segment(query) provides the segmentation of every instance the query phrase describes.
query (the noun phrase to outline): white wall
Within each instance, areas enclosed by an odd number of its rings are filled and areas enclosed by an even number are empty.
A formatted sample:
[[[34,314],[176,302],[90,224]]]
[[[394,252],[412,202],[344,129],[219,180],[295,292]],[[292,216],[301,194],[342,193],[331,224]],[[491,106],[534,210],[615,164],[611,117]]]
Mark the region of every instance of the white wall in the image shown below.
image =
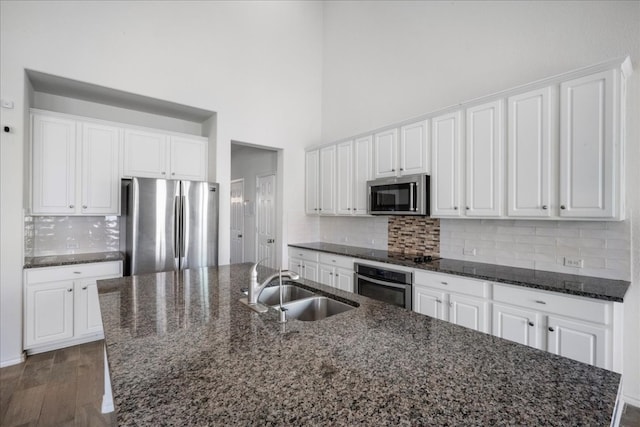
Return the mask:
[[[257,176],[269,174],[277,172],[277,152],[271,150],[259,149],[251,147],[242,147],[232,152],[231,159],[231,180],[244,178],[244,199],[253,206],[252,210],[249,206],[245,206],[244,223],[244,258],[245,262],[256,262],[256,180]]]
[[[221,183],[221,194],[229,193],[230,143],[232,139],[283,149],[284,216],[299,224],[307,222],[303,209],[304,182],[297,178],[304,175],[304,146],[320,143],[322,4],[315,2],[57,2],[25,2],[1,1],[0,9],[0,94],[16,104],[13,110],[1,109],[2,124],[14,127],[16,133],[0,135],[0,269],[1,313],[0,364],[8,364],[19,359],[21,354],[23,203],[24,154],[28,119],[23,109],[28,105],[24,68],[80,81],[217,112],[216,121],[208,124],[217,131],[211,151],[215,156],[214,179]],[[229,263],[229,201],[221,197],[220,220],[220,264]],[[284,230],[284,237],[296,235]]]
[[[640,177],[637,166],[640,162],[640,107],[640,2],[591,1],[587,2],[490,1],[426,2],[381,1],[377,2],[326,2],[324,11],[322,142],[331,142],[475,98],[630,53],[636,71],[629,81],[629,101],[627,142],[628,182],[628,220],[611,234],[602,229],[605,240],[618,238],[620,233],[634,231],[622,248],[620,274],[631,276],[632,285],[625,299],[625,328],[623,388],[626,399],[640,406],[640,249],[640,196],[637,188]],[[461,220],[442,224],[442,245],[450,256],[457,245],[454,234],[460,232],[448,226],[468,228],[471,234],[482,233],[482,221],[465,222]],[[577,228],[568,223],[558,223],[558,233]],[[518,228],[518,222],[508,221],[499,226]],[[493,254],[497,263],[509,261]],[[624,270],[629,256],[632,268]],[[483,241],[475,235],[469,238],[477,242]]]

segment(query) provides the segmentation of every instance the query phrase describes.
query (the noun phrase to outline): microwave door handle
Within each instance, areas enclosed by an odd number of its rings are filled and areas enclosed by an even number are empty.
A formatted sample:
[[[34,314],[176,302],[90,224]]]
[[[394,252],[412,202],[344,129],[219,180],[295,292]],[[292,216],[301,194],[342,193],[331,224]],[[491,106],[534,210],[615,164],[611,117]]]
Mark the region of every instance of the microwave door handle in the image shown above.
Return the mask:
[[[417,211],[417,207],[415,205],[414,197],[415,187],[415,183],[411,182],[413,183],[410,183],[410,197],[409,204],[410,210]]]
[[[358,279],[363,279],[372,283],[384,286],[401,289],[405,289],[407,287],[405,286],[410,286],[410,284],[399,284],[382,281],[365,276],[364,276],[357,274],[356,277]]]

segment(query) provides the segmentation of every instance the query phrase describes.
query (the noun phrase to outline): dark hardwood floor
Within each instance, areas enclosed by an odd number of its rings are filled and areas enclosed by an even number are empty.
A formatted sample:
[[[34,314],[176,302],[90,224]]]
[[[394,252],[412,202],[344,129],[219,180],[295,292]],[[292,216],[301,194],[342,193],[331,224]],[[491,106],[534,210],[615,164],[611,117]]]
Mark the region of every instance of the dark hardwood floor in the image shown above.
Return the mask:
[[[104,369],[103,360],[103,340],[28,357],[25,363],[0,369],[0,427],[25,426],[117,426],[115,414],[101,414]],[[640,409],[626,404],[623,412],[620,426],[625,427],[640,427]]]
[[[24,363],[0,369],[0,423],[1,427],[22,426],[116,426],[115,414],[101,414],[101,406],[104,387],[103,340],[31,356]]]

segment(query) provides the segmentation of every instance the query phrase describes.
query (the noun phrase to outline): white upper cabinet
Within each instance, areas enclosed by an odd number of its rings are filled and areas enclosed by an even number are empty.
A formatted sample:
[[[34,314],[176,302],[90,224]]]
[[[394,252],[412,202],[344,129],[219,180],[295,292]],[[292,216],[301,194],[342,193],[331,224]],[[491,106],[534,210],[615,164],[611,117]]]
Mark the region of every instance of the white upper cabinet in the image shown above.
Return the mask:
[[[504,131],[503,114],[503,100],[492,102],[468,108],[466,114],[466,215],[476,217],[498,217],[502,215],[503,180],[503,135]]]
[[[167,148],[169,141],[169,136],[161,133],[157,133],[134,129],[126,129],[124,133],[124,165],[123,172],[125,176],[133,177],[164,178],[168,178]]]
[[[459,217],[462,211],[460,208],[461,160],[460,141],[462,116],[460,111],[432,118],[432,151],[431,198],[431,215],[441,217]]]
[[[397,175],[398,173],[396,169],[398,146],[397,148],[398,132],[396,128],[374,134],[374,178],[392,177]]]
[[[119,161],[120,131],[117,127],[40,114],[33,114],[33,188],[32,213],[54,215],[86,215],[119,214]]]
[[[76,210],[76,163],[77,159],[76,148],[76,121],[55,117],[33,114],[32,120],[33,177],[32,188],[32,212],[36,214],[74,214]]]
[[[124,175],[142,177],[170,179],[179,179],[205,181],[207,177],[207,140],[200,137],[178,136],[161,133],[135,129],[126,129],[124,139]]]
[[[509,97],[508,102],[508,157],[507,161],[508,169],[508,215],[515,217],[521,216],[528,217],[550,217],[552,212],[551,191],[552,154],[557,146],[555,135],[552,124],[552,117],[556,116],[557,112],[552,96],[552,88],[548,87]]]
[[[188,137],[170,136],[170,165],[169,170],[170,172],[169,179],[178,179],[202,181],[206,181],[207,175],[207,151],[208,141],[202,138],[192,138]]]
[[[336,214],[350,215],[354,209],[352,193],[353,187],[353,141],[346,141],[337,145],[336,150]]]
[[[426,119],[413,124],[402,126],[400,130],[399,163],[399,175],[412,174],[429,173],[430,169],[430,164],[428,160],[429,146],[429,131],[428,127],[429,123]]]
[[[612,218],[622,214],[618,208],[620,177],[619,168],[623,167],[619,159],[621,134],[619,126],[620,91],[618,78],[619,70],[610,70],[561,83],[560,194],[560,217]]]
[[[336,145],[331,145],[320,149],[320,183],[319,190],[320,202],[319,213],[323,215],[328,214],[328,215],[336,213],[336,202],[335,198],[336,186]]]
[[[371,135],[355,139],[353,146],[353,209],[351,213],[355,215],[363,215],[367,214],[368,196],[366,182],[372,179],[372,143],[373,137]]]
[[[319,150],[315,150],[307,151],[305,155],[305,212],[308,214],[318,214],[319,210]]]
[[[82,201],[81,210],[83,214],[117,214],[119,205],[119,189],[120,185],[119,174],[120,129],[114,127],[92,123],[82,123],[81,130],[82,162],[82,174],[81,187]]]

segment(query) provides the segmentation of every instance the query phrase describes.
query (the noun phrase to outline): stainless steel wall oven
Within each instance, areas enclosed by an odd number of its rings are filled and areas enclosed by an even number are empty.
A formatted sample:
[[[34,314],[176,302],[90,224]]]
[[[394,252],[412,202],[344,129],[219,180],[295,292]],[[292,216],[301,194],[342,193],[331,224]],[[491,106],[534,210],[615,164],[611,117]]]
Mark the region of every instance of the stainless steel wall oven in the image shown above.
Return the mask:
[[[382,301],[411,310],[412,308],[412,291],[413,273],[404,271],[388,269],[370,265],[355,263],[355,293]]]

